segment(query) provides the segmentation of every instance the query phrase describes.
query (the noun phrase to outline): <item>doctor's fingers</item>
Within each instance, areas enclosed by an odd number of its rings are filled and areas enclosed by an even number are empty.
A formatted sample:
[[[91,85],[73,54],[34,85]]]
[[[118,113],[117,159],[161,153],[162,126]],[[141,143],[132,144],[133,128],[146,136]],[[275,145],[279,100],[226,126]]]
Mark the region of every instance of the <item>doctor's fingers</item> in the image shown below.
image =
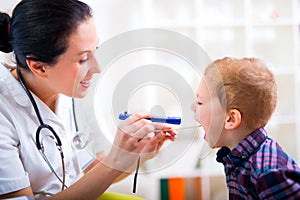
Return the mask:
[[[158,152],[162,146],[165,141],[167,140],[163,132],[159,133],[158,133],[153,137],[148,137],[144,138],[139,142],[142,143],[143,143],[144,147],[142,153],[145,156],[149,159],[155,156]]]
[[[114,144],[122,149],[126,149],[130,151],[139,151],[137,148],[136,150],[134,149],[138,146],[142,146],[144,144],[140,144],[139,142],[150,133],[151,133],[154,131],[154,127],[150,124],[151,125],[145,125],[141,126],[138,130],[135,130],[135,132],[125,131],[119,127],[118,126],[117,134],[114,141]]]
[[[154,132],[154,128],[151,124],[149,125],[145,125],[141,127],[141,128],[137,130],[133,133],[131,133],[131,136],[137,139],[137,142],[140,142],[142,139],[147,138],[147,137],[149,134]]]
[[[126,125],[130,125],[142,119],[150,118],[151,117],[150,114],[146,113],[134,113],[136,114],[132,114],[131,116],[124,120],[122,124]]]
[[[172,127],[168,126],[169,125],[165,123],[161,123],[153,122],[153,127],[154,125],[155,131],[153,132],[158,132],[163,131],[164,132],[173,130],[172,129]]]
[[[143,153],[157,153],[161,148],[166,141],[175,141],[176,137],[176,133],[171,130],[172,131],[165,131],[155,132],[154,136],[145,138],[144,138],[140,141],[145,143],[145,147],[143,151]]]
[[[153,128],[153,124],[150,120],[144,119],[143,118],[129,124],[127,123],[121,123],[119,126],[119,128],[122,132],[127,133],[132,135],[136,135],[139,130],[139,133],[141,129],[145,129],[147,131],[149,129],[148,133],[149,132],[153,131],[154,127]]]

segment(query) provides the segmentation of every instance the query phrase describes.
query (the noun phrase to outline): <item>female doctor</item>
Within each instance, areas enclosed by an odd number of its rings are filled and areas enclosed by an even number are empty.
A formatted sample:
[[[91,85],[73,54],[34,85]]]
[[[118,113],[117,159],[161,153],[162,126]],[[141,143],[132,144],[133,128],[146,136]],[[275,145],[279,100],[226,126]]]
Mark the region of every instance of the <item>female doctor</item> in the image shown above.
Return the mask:
[[[33,0],[22,0],[15,8],[11,17],[4,13],[0,13],[0,51],[7,53],[13,51],[16,59],[16,68],[5,65],[0,65],[0,199],[24,196],[37,199],[44,199],[49,197],[53,199],[96,199],[116,180],[124,175],[124,171],[133,166],[141,154],[148,153],[155,155],[166,140],[172,139],[162,131],[158,133],[152,138],[146,136],[155,129],[162,128],[162,124],[156,124],[144,119],[150,116],[143,114],[137,114],[133,115],[118,126],[114,143],[110,151],[89,170],[83,177],[78,180],[80,172],[75,150],[70,141],[72,137],[70,133],[74,130],[74,123],[71,113],[72,107],[66,107],[65,102],[71,103],[71,98],[83,98],[87,93],[94,73],[100,73],[100,69],[93,55],[98,43],[98,39],[95,26],[89,6],[77,0],[53,0],[49,1]]]

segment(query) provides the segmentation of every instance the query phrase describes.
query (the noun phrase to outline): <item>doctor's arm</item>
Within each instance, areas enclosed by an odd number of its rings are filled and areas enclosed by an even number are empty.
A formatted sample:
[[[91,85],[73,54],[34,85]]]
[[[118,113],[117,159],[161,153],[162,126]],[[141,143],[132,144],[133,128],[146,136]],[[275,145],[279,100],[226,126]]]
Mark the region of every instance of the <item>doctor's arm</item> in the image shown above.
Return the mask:
[[[176,134],[177,133],[173,132],[171,129],[163,130],[160,124],[160,127],[156,127],[155,129],[162,129],[161,133],[160,134],[162,135],[160,135],[153,140],[152,144],[148,144],[149,148],[145,151],[152,153],[147,153],[147,155],[145,155],[141,156],[140,165],[142,166],[147,160],[151,159],[157,155],[165,141],[169,140],[174,142]],[[85,174],[98,164],[105,156],[105,152],[100,152],[96,154],[96,159],[84,170],[84,174]],[[137,162],[130,167],[131,168],[125,171],[128,171],[123,173],[113,182],[118,182],[124,179],[134,172],[136,170]],[[164,126],[163,124],[164,128],[166,128],[165,124]]]
[[[153,132],[154,128],[152,123],[145,119],[148,116],[136,114],[119,124],[114,142],[111,149],[107,155],[91,169],[79,180],[67,189],[51,197],[50,199],[96,199],[103,194],[108,187],[127,170],[134,166],[139,156],[144,153],[153,152],[157,147],[161,146],[160,142],[162,142],[163,134],[159,133],[150,138],[146,137],[149,133]]]
[[[1,195],[0,194],[0,199],[6,199],[11,198],[24,196],[25,197],[33,197],[33,193],[31,187],[27,187],[27,188],[22,189],[18,191],[13,192]]]
[[[139,115],[134,115],[119,125],[113,145],[107,156],[106,156],[99,162],[87,173],[75,183],[68,188],[52,196],[50,199],[62,199],[66,200],[71,199],[96,199],[104,193],[108,187],[126,171],[131,167],[135,166],[136,161],[141,154],[148,153],[152,153],[155,149],[159,149],[163,142],[164,135],[161,133],[156,134],[155,136],[150,138],[146,137],[149,133],[153,132],[154,128],[149,120],[143,119],[147,116]],[[1,144],[0,153],[1,161],[6,160],[6,162],[14,162],[13,166],[19,165],[21,170],[22,163],[19,158],[18,151],[18,140],[16,136],[12,137],[9,133],[13,132],[8,124],[3,124],[1,121],[1,131],[5,132],[5,134],[0,134]],[[1,198],[7,198],[23,196],[33,197],[33,191],[28,182],[19,190],[3,192]],[[9,172],[13,178],[15,176],[16,170],[11,167],[7,168],[7,166],[2,166],[2,171],[6,176]],[[21,175],[26,173],[20,171],[19,175],[24,179]],[[3,142],[5,138],[9,138],[9,141]],[[8,155],[7,151],[10,152]]]

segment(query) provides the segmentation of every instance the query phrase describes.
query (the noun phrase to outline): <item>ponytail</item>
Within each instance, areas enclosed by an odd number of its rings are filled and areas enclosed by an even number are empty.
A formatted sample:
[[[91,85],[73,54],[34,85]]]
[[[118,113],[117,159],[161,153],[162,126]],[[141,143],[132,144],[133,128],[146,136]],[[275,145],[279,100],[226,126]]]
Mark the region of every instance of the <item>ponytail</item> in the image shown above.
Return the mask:
[[[0,12],[0,51],[7,53],[12,52],[12,47],[10,43],[10,19],[11,19],[9,15],[5,13]]]

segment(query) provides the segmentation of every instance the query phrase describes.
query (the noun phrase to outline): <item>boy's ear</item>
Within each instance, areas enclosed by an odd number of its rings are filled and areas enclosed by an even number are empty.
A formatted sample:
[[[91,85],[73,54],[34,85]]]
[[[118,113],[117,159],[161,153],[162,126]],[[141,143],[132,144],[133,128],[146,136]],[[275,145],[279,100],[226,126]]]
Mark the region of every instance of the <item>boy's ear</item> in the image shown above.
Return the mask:
[[[240,111],[236,109],[231,109],[227,112],[225,120],[224,128],[228,130],[232,130],[238,128],[241,123],[242,117]]]
[[[26,59],[26,62],[29,68],[32,72],[35,75],[40,78],[47,78],[48,76],[46,72],[46,68],[44,64],[42,62],[38,61],[30,60],[31,59]]]

